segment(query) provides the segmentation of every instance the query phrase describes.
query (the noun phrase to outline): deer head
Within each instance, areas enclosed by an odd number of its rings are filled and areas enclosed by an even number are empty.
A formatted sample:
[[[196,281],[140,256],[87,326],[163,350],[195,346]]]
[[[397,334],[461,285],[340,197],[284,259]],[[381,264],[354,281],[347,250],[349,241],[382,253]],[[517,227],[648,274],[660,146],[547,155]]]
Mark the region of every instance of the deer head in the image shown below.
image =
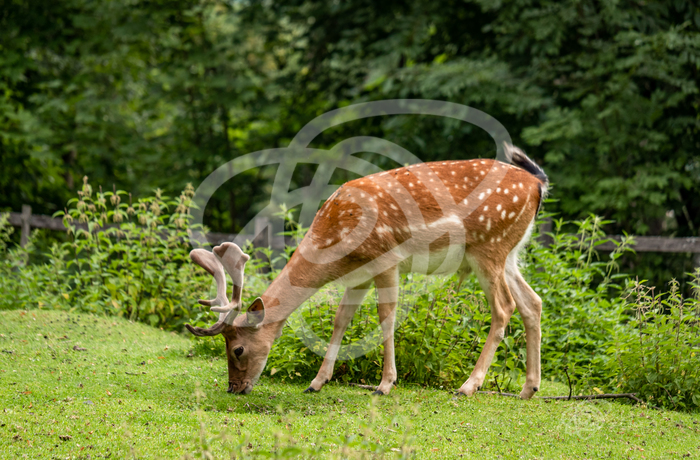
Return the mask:
[[[261,331],[265,312],[262,300],[258,297],[247,310],[245,315],[239,315],[242,309],[241,298],[245,265],[250,258],[236,244],[228,242],[214,248],[212,253],[201,248],[190,252],[191,259],[210,273],[215,279],[217,286],[217,297],[211,300],[199,300],[200,304],[211,307],[211,311],[219,313],[219,320],[209,328],[194,327],[186,323],[187,329],[196,336],[213,336],[221,334],[225,337],[229,376],[228,392],[246,394],[250,392],[263,370],[273,340],[266,340]],[[226,279],[225,272],[229,274],[233,282],[232,299],[228,300],[226,294]]]

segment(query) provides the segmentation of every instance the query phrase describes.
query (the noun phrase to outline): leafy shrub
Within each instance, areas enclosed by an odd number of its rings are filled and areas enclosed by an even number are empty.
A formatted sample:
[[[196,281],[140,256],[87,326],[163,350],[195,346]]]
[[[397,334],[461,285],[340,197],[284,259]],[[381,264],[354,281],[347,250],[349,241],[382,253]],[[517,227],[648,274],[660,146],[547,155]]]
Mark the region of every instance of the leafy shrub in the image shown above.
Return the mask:
[[[618,387],[625,391],[634,392],[653,404],[675,409],[700,409],[700,367],[698,363],[700,355],[700,268],[694,274],[695,298],[684,299],[680,296],[678,283],[674,280],[670,284],[670,292],[654,295],[653,290],[636,281],[626,294],[627,306],[635,312],[635,316],[626,329],[621,329],[612,342],[608,353],[616,358],[609,363],[612,372],[617,375]]]
[[[625,304],[619,295],[629,282],[628,275],[617,273],[617,260],[635,243],[631,237],[625,237],[619,242],[615,242],[616,248],[608,254],[596,251],[596,247],[608,240],[602,228],[611,222],[593,216],[587,219],[570,223],[577,231],[565,232],[568,223],[561,220],[554,220],[554,231],[548,235],[552,244],[547,247],[534,240],[523,255],[522,272],[527,281],[543,300],[542,327],[542,377],[567,382],[567,371],[580,390],[589,391],[594,386],[608,386],[615,375],[605,367],[611,357],[604,352],[611,336],[624,327],[628,317]]]
[[[13,227],[9,226],[9,215],[0,213],[0,253],[6,252],[7,244],[10,240],[10,237],[14,230]]]
[[[634,241],[625,237],[603,261],[595,247],[607,240],[601,228],[609,222],[593,217],[570,224],[557,219],[547,247],[539,242],[537,233],[520,259],[524,277],[543,300],[542,335],[542,378],[564,381],[571,377],[578,391],[595,386],[633,391],[659,405],[690,409],[700,407],[700,377],[696,357],[700,350],[700,300],[680,298],[677,282],[672,284],[670,293],[655,295],[646,287],[617,272],[616,262]],[[43,253],[39,233],[34,232],[26,249],[6,247],[12,228],[7,225],[7,217],[0,215],[0,291],[0,309],[29,308],[55,308],[118,315],[164,328],[180,330],[186,321],[202,326],[211,324],[216,316],[196,303],[195,299],[214,295],[215,287],[211,276],[188,260],[190,217],[187,210],[192,191],[189,186],[176,200],[156,192],[154,196],[124,203],[126,191],[94,192],[86,178],[81,191],[60,214],[69,229],[67,242],[51,244]],[[440,278],[409,274],[402,278],[395,336],[397,366],[401,383],[457,387],[467,378],[478,357],[490,327],[490,309],[475,277],[460,284],[456,276]],[[342,292],[330,284],[294,313],[269,357],[266,373],[276,379],[313,379],[322,361]],[[335,379],[373,384],[381,379],[382,336],[376,312],[376,291],[371,289],[342,340],[351,352],[336,364]],[[525,333],[517,313],[511,320],[489,374],[494,387],[515,391],[523,383],[525,367]],[[278,255],[266,248],[243,248],[254,257],[246,264],[246,285],[243,292],[245,303],[261,294],[278,273],[279,263],[289,259],[295,248],[294,244]],[[193,337],[196,354],[224,355],[223,339]],[[281,210],[289,222],[286,234],[299,243],[306,230],[293,223],[290,210]],[[699,271],[694,285],[697,293],[700,283]],[[564,232],[566,224],[577,232]],[[357,352],[364,345],[368,352]]]
[[[181,328],[183,323],[202,315],[204,311],[195,304],[194,299],[206,295],[212,284],[210,276],[189,262],[188,232],[191,217],[187,211],[193,191],[190,185],[176,200],[165,196],[157,189],[154,196],[140,199],[134,204],[129,194],[128,204],[122,201],[128,194],[122,191],[94,192],[86,177],[77,198],[70,199],[66,211],[57,213],[69,229],[67,242],[51,244],[46,256],[48,263],[26,264],[27,256],[37,254],[36,231],[26,249],[16,248],[7,251],[3,244],[0,248],[4,256],[0,261],[0,290],[13,295],[0,297],[0,309],[25,308],[55,308],[117,315],[171,329]]]

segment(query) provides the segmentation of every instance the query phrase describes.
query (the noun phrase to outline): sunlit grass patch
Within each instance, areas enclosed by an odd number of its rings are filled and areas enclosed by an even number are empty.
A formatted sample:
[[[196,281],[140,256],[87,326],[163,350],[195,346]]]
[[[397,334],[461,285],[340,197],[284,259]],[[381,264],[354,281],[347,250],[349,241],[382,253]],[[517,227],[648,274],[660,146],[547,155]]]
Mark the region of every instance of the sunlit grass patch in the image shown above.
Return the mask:
[[[264,458],[273,454],[280,458],[451,458],[455,457],[554,458],[663,458],[700,455],[700,415],[653,410],[620,402],[525,401],[488,395],[454,400],[450,391],[399,385],[387,398],[372,397],[364,390],[331,381],[319,394],[301,394],[308,382],[276,383],[264,378],[248,397],[226,394],[226,360],[213,357],[189,357],[193,342],[182,336],[118,318],[60,312],[34,310],[3,312],[0,317],[0,449],[3,458],[178,458],[210,455],[214,458]],[[565,394],[569,389],[545,380],[541,394]]]

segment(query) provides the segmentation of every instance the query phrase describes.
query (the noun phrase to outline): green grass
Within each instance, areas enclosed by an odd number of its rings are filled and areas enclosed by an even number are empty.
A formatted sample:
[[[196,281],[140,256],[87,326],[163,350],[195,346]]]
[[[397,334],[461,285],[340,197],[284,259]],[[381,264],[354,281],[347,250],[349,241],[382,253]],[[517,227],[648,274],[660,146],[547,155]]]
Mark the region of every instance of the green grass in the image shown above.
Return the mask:
[[[453,400],[448,390],[397,387],[389,397],[373,398],[364,390],[332,383],[317,394],[301,394],[308,382],[282,384],[264,379],[248,397],[227,395],[225,359],[187,357],[193,345],[188,338],[116,318],[38,310],[27,312],[13,311],[0,313],[0,456],[10,459],[19,458],[230,458],[232,454],[255,457],[274,450],[278,459],[297,454],[301,457],[385,458],[477,458],[700,458],[700,415],[653,410],[620,402],[567,402],[525,401],[488,395]],[[565,394],[567,390],[557,383],[543,382],[541,394]]]

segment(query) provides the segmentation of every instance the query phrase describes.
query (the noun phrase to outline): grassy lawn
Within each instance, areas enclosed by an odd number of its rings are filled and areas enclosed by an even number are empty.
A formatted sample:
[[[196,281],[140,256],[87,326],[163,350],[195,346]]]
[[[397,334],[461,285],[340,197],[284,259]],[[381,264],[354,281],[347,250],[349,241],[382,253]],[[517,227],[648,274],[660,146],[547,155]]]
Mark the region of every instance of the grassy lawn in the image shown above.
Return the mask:
[[[282,384],[263,379],[249,396],[233,396],[225,393],[227,376],[225,359],[187,357],[192,343],[185,337],[115,318],[37,310],[0,312],[0,455],[4,458],[82,458],[226,458],[251,456],[360,458],[365,457],[457,458],[700,458],[700,415],[651,410],[621,402],[567,402],[525,401],[488,395],[453,400],[450,391],[398,386],[389,397],[373,398],[364,390],[332,383],[316,394],[301,394],[308,383]],[[544,382],[541,394],[567,394],[561,385]]]

